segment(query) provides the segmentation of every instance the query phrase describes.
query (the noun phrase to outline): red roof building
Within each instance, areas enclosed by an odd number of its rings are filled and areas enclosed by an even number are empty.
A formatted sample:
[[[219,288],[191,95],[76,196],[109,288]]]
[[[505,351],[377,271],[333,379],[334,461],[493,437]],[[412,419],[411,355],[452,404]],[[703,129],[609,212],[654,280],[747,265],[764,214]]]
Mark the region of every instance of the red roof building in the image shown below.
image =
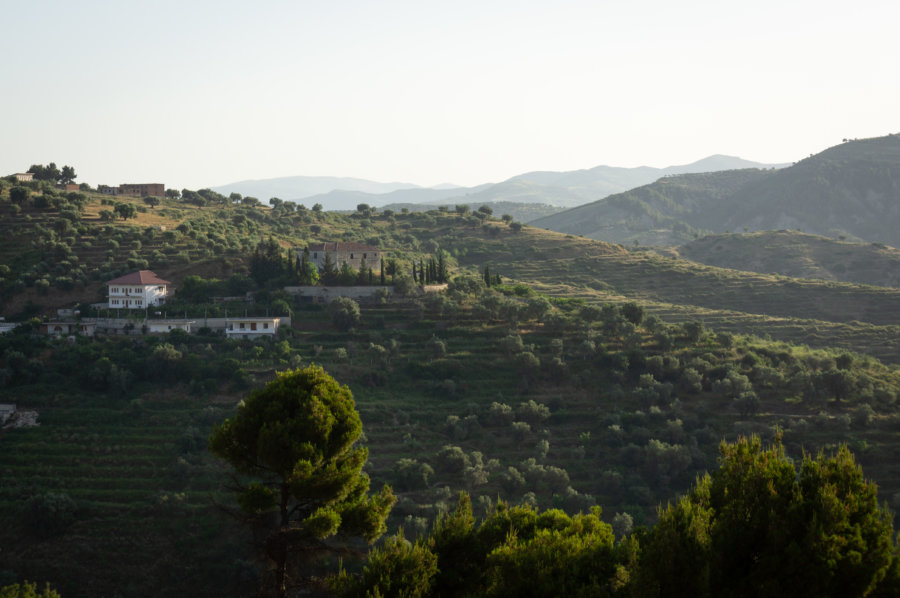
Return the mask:
[[[106,282],[108,289],[108,306],[112,309],[144,309],[151,306],[164,304],[170,293],[169,288],[172,283],[158,277],[154,272],[147,270],[140,270]]]

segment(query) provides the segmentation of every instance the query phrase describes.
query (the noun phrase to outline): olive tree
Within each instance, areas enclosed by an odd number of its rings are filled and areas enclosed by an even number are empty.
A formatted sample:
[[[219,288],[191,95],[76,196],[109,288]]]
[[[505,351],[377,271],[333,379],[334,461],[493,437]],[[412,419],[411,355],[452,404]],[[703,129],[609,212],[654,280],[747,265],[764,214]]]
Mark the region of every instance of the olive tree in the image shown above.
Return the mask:
[[[264,387],[253,391],[240,405],[236,415],[215,428],[210,439],[210,452],[232,464],[236,472],[238,503],[245,519],[266,529],[265,552],[274,563],[274,595],[284,596],[289,586],[288,563],[294,554],[328,549],[323,540],[337,534],[361,536],[371,543],[385,531],[385,520],[396,497],[387,485],[377,494],[369,495],[369,477],[361,471],[368,458],[367,449],[355,445],[362,432],[362,425],[349,388],[338,383],[319,366],[311,367],[278,373],[276,379]]]

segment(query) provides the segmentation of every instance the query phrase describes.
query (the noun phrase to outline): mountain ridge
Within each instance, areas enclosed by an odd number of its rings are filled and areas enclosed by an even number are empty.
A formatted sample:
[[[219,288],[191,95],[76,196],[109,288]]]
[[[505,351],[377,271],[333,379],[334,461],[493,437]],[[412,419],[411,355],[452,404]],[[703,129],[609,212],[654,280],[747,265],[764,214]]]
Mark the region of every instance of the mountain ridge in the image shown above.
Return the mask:
[[[678,245],[708,233],[792,229],[833,237],[840,236],[900,246],[900,233],[895,225],[900,216],[900,134],[883,137],[848,141],[805,159],[789,167],[775,170],[747,169],[669,176],[646,185],[531,222],[535,226],[611,242],[662,245]]]
[[[657,180],[661,177],[688,172],[703,172],[710,168],[721,170],[747,167],[762,168],[779,168],[784,164],[762,164],[720,154],[715,154],[692,163],[658,168],[645,166],[633,167],[615,167],[602,165],[591,168],[571,171],[533,171],[516,175],[498,183],[489,183],[468,187],[459,187],[447,182],[434,187],[423,187],[407,183],[382,183],[355,178],[301,176],[241,181],[211,188],[217,192],[227,195],[234,192],[257,197],[265,201],[271,196],[295,202],[320,203],[327,210],[352,210],[359,202],[379,207],[393,203],[473,203],[498,201],[540,203],[563,207],[574,207]],[[401,198],[396,194],[401,191],[406,193]]]

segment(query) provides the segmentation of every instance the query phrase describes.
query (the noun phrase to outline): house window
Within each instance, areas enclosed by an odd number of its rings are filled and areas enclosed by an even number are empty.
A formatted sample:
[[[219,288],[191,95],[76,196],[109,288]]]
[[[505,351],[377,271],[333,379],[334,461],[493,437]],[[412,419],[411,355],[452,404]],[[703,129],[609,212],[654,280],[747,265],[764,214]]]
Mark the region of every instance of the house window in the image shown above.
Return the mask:
[[[354,259],[354,254],[352,253],[351,252],[350,257],[351,260]]]
[[[317,252],[314,252],[313,254],[313,258],[316,259],[317,259]]]
[[[366,259],[367,258],[367,254],[365,252],[363,255],[363,259]]]
[[[250,329],[253,331],[255,331],[257,328],[257,324],[254,322],[253,321],[250,325]]]
[[[269,328],[269,324],[267,323],[263,323],[263,327],[264,329],[268,329]]]
[[[245,329],[245,325],[246,324],[242,323],[241,322],[239,326],[241,330],[244,330]]]

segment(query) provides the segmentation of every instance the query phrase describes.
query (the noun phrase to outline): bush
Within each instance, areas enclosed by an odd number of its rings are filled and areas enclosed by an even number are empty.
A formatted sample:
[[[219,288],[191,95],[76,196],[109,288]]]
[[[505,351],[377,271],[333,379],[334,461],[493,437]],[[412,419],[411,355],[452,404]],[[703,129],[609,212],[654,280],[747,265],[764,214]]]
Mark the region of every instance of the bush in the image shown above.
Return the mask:
[[[348,331],[360,323],[360,310],[357,302],[349,298],[343,297],[339,297],[332,301],[328,306],[328,311],[335,327],[342,331]]]
[[[62,534],[76,519],[76,503],[65,493],[55,493],[49,492],[44,494],[34,495],[24,505],[24,521],[29,530],[41,538],[51,538]]]

